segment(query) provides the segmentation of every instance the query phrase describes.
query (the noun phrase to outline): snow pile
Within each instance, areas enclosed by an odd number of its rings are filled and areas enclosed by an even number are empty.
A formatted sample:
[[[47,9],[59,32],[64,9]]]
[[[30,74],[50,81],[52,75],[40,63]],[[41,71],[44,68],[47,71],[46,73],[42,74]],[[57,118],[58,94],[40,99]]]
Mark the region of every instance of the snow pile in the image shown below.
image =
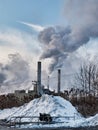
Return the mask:
[[[77,111],[72,105],[70,102],[60,97],[56,96],[43,95],[41,98],[35,99],[28,103],[22,106],[17,108],[5,109],[0,111],[0,119],[9,118],[15,116],[39,116],[39,113],[46,113],[51,115],[52,116],[56,116],[58,117],[63,116],[74,117],[75,115],[75,118],[80,118],[81,116]]]
[[[87,119],[82,117],[81,114],[78,113],[74,106],[68,101],[58,96],[54,96],[44,95],[43,96],[37,99],[35,99],[28,103],[22,106],[21,107],[8,109],[0,110],[0,119],[5,119],[5,118],[9,120],[11,117],[16,116],[39,116],[39,113],[45,113],[49,114],[54,117],[53,120],[53,121],[57,122],[61,122],[59,123],[54,124],[50,125],[47,126],[51,127],[61,127],[59,126],[66,127],[71,127],[88,126],[93,126],[98,125],[98,113],[96,116],[88,118]],[[38,121],[38,118],[26,119],[24,117],[23,121]],[[34,127],[34,125],[29,125],[26,127]],[[65,118],[67,117],[72,117],[70,118]],[[36,127],[38,127],[37,125]]]
[[[94,126],[98,125],[98,114],[96,114],[96,115],[86,119],[88,125],[90,126]]]

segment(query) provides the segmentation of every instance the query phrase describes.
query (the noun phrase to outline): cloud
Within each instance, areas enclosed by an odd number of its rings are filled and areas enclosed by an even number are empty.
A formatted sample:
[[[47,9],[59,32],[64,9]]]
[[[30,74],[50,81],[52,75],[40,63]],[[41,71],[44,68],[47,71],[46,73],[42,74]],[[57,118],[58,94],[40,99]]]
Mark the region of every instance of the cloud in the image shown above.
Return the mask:
[[[25,89],[26,81],[27,83],[30,79],[30,68],[28,62],[22,58],[22,56],[18,53],[14,53],[16,54],[9,54],[8,57],[9,59],[7,63],[6,64],[2,63],[0,63],[0,83],[1,87],[0,89],[2,92],[2,88],[5,88],[7,93],[8,88],[10,90],[15,90],[16,88],[19,89],[23,84],[25,85],[21,87],[24,87]]]
[[[33,24],[25,22],[19,21],[19,23],[23,24],[30,27],[34,30],[38,32],[42,31],[44,28],[43,26]]]
[[[0,29],[0,85],[1,85],[0,89],[0,93],[5,93],[12,92],[17,89],[27,89],[32,88],[32,80],[36,80],[37,78],[37,63],[39,60],[40,54],[41,56],[42,49],[38,40],[37,41],[37,37],[31,33],[26,32],[19,30],[10,28]],[[47,68],[49,61],[43,61],[42,70],[46,73],[43,73],[47,75]]]
[[[25,32],[20,30],[9,28],[5,28],[7,29],[1,29],[0,32],[0,55],[1,53],[0,57],[0,61],[2,62],[6,62],[7,58],[7,55],[11,53],[12,53],[12,54],[17,52],[27,59],[30,60],[32,59],[30,58],[35,59],[35,63],[37,59],[38,60],[42,50],[41,49],[41,48],[36,36],[31,33]]]
[[[6,75],[4,73],[0,73],[0,87],[6,79]]]
[[[13,92],[13,90],[18,89],[28,88],[29,87],[28,84],[30,84],[32,88],[31,82],[33,78],[34,80],[36,77],[33,73],[33,72],[36,73],[36,67],[35,65],[39,58],[39,57],[41,50],[40,45],[39,47],[39,42],[38,42],[36,37],[31,34],[20,30],[10,28],[0,29],[0,83],[1,87],[0,89],[0,93],[11,92]]]
[[[28,62],[23,59],[19,53],[15,53],[17,54],[10,54],[8,55],[9,59],[10,60],[8,64],[6,64],[3,68],[3,72],[4,70],[13,74],[13,78],[9,81],[11,82],[7,81],[6,83],[7,85],[10,84],[8,85],[13,84],[19,84],[28,79],[29,77],[29,67]]]
[[[97,22],[96,22],[98,18],[98,12],[97,14],[98,6],[98,1],[96,0],[85,0],[87,1],[83,0],[82,1],[80,0],[73,0],[75,1],[71,0],[66,0],[66,2],[64,6],[64,15],[66,19],[70,24],[74,26],[79,26],[77,27],[81,26],[84,27],[82,26],[86,27],[92,25],[94,25],[94,23],[97,24]]]
[[[50,72],[52,71],[58,66],[62,64],[63,66],[63,63],[69,55],[77,50],[82,46],[86,44],[92,39],[96,39],[98,36],[98,12],[97,14],[98,6],[98,0],[86,0],[80,1],[82,0],[77,0],[71,1],[73,0],[67,0],[67,3],[65,4],[64,11],[65,16],[68,21],[70,25],[67,27],[58,26],[54,27],[50,27],[46,28],[40,32],[38,38],[42,45],[43,51],[43,53],[41,57],[43,59],[49,58],[53,59],[53,61],[50,65]]]
[[[23,89],[27,90],[29,89],[33,89],[32,84],[32,80],[37,80],[37,61],[36,64],[34,60],[33,59],[30,63],[25,57],[22,57],[19,53],[15,53],[13,54],[8,54],[8,61],[7,59],[6,63],[0,63],[0,94],[3,93],[9,93],[9,92],[11,93],[16,90]],[[46,84],[46,78],[47,76],[48,78],[47,73],[46,69],[47,65],[45,62],[46,67],[42,62],[43,66],[42,64],[42,78],[45,78],[41,80],[43,81],[41,82]]]
[[[25,50],[30,48],[31,49],[34,51],[35,50],[41,48],[39,46],[39,42],[37,40],[36,36],[33,35],[33,34],[25,32],[20,30],[9,28],[8,28],[4,30],[0,30],[0,46],[6,46],[17,47],[21,47],[19,48],[23,47]]]

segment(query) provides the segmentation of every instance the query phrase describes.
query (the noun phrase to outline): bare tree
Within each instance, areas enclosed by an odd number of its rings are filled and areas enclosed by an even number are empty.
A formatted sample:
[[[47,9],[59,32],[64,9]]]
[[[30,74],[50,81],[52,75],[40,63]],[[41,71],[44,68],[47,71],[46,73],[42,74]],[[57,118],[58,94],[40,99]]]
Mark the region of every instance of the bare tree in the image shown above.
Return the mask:
[[[97,65],[93,62],[87,62],[89,63],[84,63],[80,66],[79,71],[75,76],[74,78],[74,82],[73,86],[76,88],[80,88],[85,94],[89,93],[87,94],[95,94],[96,92],[97,89],[98,91],[98,69]]]

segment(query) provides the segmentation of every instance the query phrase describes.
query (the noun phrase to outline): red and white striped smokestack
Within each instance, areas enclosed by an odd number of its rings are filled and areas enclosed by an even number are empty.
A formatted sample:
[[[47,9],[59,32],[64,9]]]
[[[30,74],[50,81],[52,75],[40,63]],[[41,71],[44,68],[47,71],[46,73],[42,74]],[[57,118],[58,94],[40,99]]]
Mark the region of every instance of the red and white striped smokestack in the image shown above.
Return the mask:
[[[41,63],[42,62],[38,61],[37,70],[37,94],[40,95],[41,93]]]
[[[60,94],[61,84],[61,71],[62,70],[58,69],[58,94]]]

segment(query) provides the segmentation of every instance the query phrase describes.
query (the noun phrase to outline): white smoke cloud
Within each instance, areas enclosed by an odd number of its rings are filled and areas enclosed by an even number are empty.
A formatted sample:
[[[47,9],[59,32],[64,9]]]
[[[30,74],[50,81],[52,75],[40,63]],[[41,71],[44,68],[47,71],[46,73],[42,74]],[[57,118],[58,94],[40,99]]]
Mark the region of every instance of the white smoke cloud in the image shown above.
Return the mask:
[[[32,88],[33,90],[32,84],[32,80],[36,80],[37,78],[37,63],[41,54],[42,50],[36,36],[31,33],[28,33],[23,31],[10,28],[0,29],[0,85],[1,85],[0,89],[0,93],[5,93],[12,92],[17,89],[27,89]],[[51,61],[43,61],[42,67],[42,71],[46,73],[43,74],[47,75],[47,69],[48,63]]]
[[[98,18],[98,12],[97,14],[98,6],[98,1],[96,0],[66,0],[66,2],[64,6],[64,16],[66,20],[67,20],[70,25],[75,26],[76,29],[76,25],[78,27],[84,26],[85,29],[85,26],[87,30],[87,27],[92,25],[96,26],[97,24],[97,22],[96,22]]]
[[[21,48],[23,48],[25,52],[26,51],[31,51],[38,54],[38,52],[42,51],[41,50],[39,44],[39,42],[37,40],[36,36],[35,36],[32,34],[24,32],[23,31],[9,28],[8,29],[2,30],[0,30],[0,47],[9,47],[14,48],[22,51]]]
[[[29,82],[30,76],[30,69],[29,65],[27,61],[23,59],[19,53],[14,53],[16,54],[9,54],[8,57],[9,59],[7,63],[5,64],[1,63],[0,70],[0,82],[1,88],[0,87],[1,92],[3,87],[4,88],[7,90],[9,89],[9,91],[12,90],[16,89],[15,88],[19,89],[21,86],[21,84],[23,84],[27,82],[28,80]],[[25,87],[24,85],[23,87]]]
[[[70,26],[66,27],[65,28],[60,26],[54,27],[50,27],[46,28],[42,31],[39,34],[39,40],[41,43],[44,51],[41,57],[42,59],[49,58],[53,59],[53,61],[50,65],[50,72],[52,71],[58,66],[62,64],[63,66],[63,61],[65,61],[67,57],[68,56],[72,53],[76,51],[82,46],[88,43],[92,39],[96,39],[98,36],[98,12],[97,14],[98,6],[98,0],[90,0],[84,1],[86,0],[80,1],[82,0],[77,0],[71,1],[73,0],[67,0],[64,9],[65,18],[68,19]]]

